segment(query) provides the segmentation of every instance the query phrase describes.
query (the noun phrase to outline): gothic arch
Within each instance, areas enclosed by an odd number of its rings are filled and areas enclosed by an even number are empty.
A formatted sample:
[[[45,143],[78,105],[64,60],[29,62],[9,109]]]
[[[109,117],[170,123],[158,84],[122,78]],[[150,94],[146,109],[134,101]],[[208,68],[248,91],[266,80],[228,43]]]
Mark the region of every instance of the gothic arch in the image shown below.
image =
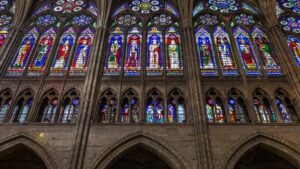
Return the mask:
[[[23,146],[32,150],[35,154],[36,152],[37,156],[41,158],[45,165],[48,169],[55,169],[60,168],[57,166],[58,162],[54,157],[58,157],[56,153],[53,151],[53,147],[51,147],[41,138],[25,133],[18,133],[5,138],[0,140],[0,154],[17,146]]]
[[[169,145],[165,143],[159,139],[153,136],[147,134],[145,133],[140,132],[132,134],[131,134],[117,141],[110,145],[108,149],[106,150],[91,163],[90,169],[95,169],[99,168],[104,169],[115,159],[121,154],[127,150],[135,147],[136,146],[141,146],[159,157],[165,161],[171,168],[176,169],[189,169],[191,168],[183,157],[175,151],[174,152],[174,148],[166,145]]]
[[[288,161],[292,164],[296,166],[300,166],[300,152],[296,150],[295,146],[294,144],[284,140],[268,134],[259,131],[238,140],[236,144],[235,144],[226,151],[223,163],[221,161],[219,168],[229,169],[233,169],[235,165],[243,155],[247,153],[250,150],[256,147],[257,146],[262,145],[267,148],[270,152],[277,154]]]

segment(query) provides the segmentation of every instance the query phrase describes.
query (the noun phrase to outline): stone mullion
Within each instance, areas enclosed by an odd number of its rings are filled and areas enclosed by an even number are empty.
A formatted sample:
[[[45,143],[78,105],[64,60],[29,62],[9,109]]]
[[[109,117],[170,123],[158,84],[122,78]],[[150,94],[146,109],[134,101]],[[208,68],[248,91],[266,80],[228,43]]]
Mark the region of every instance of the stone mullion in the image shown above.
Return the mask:
[[[286,41],[284,40],[285,38],[279,26],[275,26],[270,29],[269,30],[269,31],[271,35],[270,40],[271,38],[274,45],[274,47],[273,48],[276,53],[278,53],[278,60],[281,64],[279,65],[282,67],[282,71],[284,71],[284,76],[285,74],[287,78],[290,83],[290,84],[295,90],[295,95],[299,101],[300,99],[300,87],[299,83],[300,79],[298,73],[299,75],[300,71],[298,67],[296,66],[295,61],[292,57]]]
[[[140,98],[140,107],[139,122],[145,122],[145,111],[146,103],[145,105],[146,99],[146,75],[147,57],[147,47],[148,49],[147,40],[147,31],[144,29],[142,33],[142,44],[141,61],[141,79],[140,84],[141,82],[140,93],[141,97]]]
[[[185,47],[184,49],[186,54],[187,60],[191,60],[186,63],[188,79],[191,101],[191,105],[193,112],[194,110],[193,117],[193,121],[195,133],[196,149],[197,155],[198,167],[196,168],[211,169],[212,167],[211,156],[209,152],[210,146],[209,147],[208,130],[205,115],[205,107],[203,94],[201,90],[202,86],[201,84],[200,73],[197,65],[197,56],[194,42],[193,38],[193,28],[189,27],[185,27],[183,30],[184,40],[184,44],[191,44],[185,46],[189,46],[194,50],[191,50]]]
[[[83,89],[84,89],[81,96],[81,102],[79,119],[77,125],[75,142],[74,143],[74,148],[72,154],[71,162],[70,167],[72,169],[81,169],[83,166],[86,149],[91,120],[93,110],[94,102],[96,96],[98,83],[100,83],[98,75],[100,74],[100,66],[102,58],[105,50],[103,45],[105,37],[106,29],[100,26],[95,33],[95,41],[93,50],[91,56],[89,67],[86,79]]]

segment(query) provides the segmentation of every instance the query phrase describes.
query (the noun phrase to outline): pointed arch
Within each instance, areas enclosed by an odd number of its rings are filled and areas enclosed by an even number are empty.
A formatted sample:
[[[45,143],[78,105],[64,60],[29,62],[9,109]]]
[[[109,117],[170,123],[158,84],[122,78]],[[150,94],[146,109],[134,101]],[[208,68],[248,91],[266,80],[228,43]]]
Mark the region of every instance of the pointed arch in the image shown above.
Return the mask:
[[[257,88],[253,93],[253,103],[254,109],[256,113],[258,121],[262,123],[273,123],[277,122],[277,117],[275,112],[271,103],[271,100],[268,94],[263,90],[259,88]]]
[[[134,89],[130,88],[123,93],[121,103],[120,120],[120,121],[124,123],[133,122],[139,122],[139,118],[140,108],[139,109],[140,102],[138,98],[137,92]]]
[[[226,117],[223,100],[224,100],[219,91],[213,88],[212,88],[208,90],[206,94],[206,110],[208,123],[225,123],[226,121]]]
[[[295,149],[292,143],[285,141],[284,140],[268,134],[261,132],[256,132],[239,139],[236,144],[229,148],[227,152],[225,152],[225,157],[223,163],[221,162],[219,167],[221,168],[228,169],[233,169],[236,164],[240,158],[250,150],[260,145],[262,145],[270,151],[282,157],[286,157],[285,159],[289,161],[291,163],[296,166],[300,166],[300,152]]]
[[[0,140],[0,154],[1,154],[14,148],[18,146],[23,146],[33,151],[42,160],[48,169],[58,169],[58,162],[55,158],[59,157],[55,152],[53,148],[48,143],[47,145],[46,141],[41,138],[25,133],[19,133],[12,135]]]
[[[46,123],[50,122],[54,122],[56,117],[56,112],[59,101],[59,95],[57,90],[53,88],[51,89],[50,89],[44,93],[40,100],[38,113],[37,116],[36,121],[38,122],[42,122]]]
[[[175,88],[171,90],[168,95],[167,106],[167,121],[170,123],[182,123],[186,122],[186,102],[184,94],[180,89],[176,88]]]
[[[230,122],[235,123],[245,123],[250,121],[247,109],[245,102],[245,97],[243,93],[239,90],[235,88],[232,88],[228,93],[228,102],[229,118]]]
[[[165,122],[164,111],[165,113],[164,106],[164,99],[161,92],[155,88],[152,88],[148,93],[146,99],[146,105],[145,112],[146,122],[149,123],[163,123]]]
[[[95,169],[99,168],[103,169],[107,168],[114,159],[115,159],[124,152],[129,149],[133,148],[137,146],[141,146],[158,156],[162,158],[171,168],[176,169],[189,169],[190,167],[186,161],[183,156],[176,152],[174,148],[170,146],[166,143],[162,141],[162,139],[140,132],[132,134],[131,134],[117,141],[110,145],[108,149],[94,160],[91,164],[90,169]]]

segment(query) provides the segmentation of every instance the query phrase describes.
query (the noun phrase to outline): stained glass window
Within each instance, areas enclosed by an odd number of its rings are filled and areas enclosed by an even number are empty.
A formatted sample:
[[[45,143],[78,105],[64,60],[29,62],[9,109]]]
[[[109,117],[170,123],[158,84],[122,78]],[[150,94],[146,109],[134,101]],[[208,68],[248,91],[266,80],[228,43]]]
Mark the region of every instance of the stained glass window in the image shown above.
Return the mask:
[[[203,2],[198,3],[197,5],[193,10],[193,16],[195,16],[199,13],[204,10],[204,6]]]
[[[72,24],[80,26],[83,26],[90,25],[93,21],[92,17],[89,16],[84,14],[80,14],[82,15],[75,16],[72,20]]]
[[[179,17],[179,14],[175,7],[169,3],[165,3],[165,10],[171,13],[177,17]]]
[[[291,16],[287,16],[289,17],[285,17],[281,18],[281,19],[280,23],[284,30],[287,31],[293,32],[297,34],[299,34],[300,32],[300,19],[297,17]]]
[[[117,101],[115,97],[111,98],[103,98],[100,105],[100,116],[99,121],[103,123],[111,123],[115,122],[116,112],[117,114]]]
[[[45,106],[41,120],[41,122],[46,122],[46,123],[50,122],[54,122],[55,118],[55,113],[57,108],[58,100],[56,99],[52,99],[54,100],[50,100],[48,104]]]
[[[230,39],[228,34],[223,27],[219,26],[218,25],[215,29],[214,34],[214,41],[216,45],[217,49],[217,53],[221,61],[221,66],[222,72],[224,76],[238,76],[238,74],[236,64],[233,56]]]
[[[52,6],[55,8],[53,8],[55,12],[60,12],[64,14],[70,14],[76,12],[78,12],[82,10],[86,7],[86,4],[84,0],[56,0],[55,4]]]
[[[252,25],[256,22],[254,17],[252,15],[248,15],[248,14],[243,13],[235,16],[234,15],[234,20],[239,24],[244,24],[242,25],[248,26]]]
[[[6,116],[9,108],[9,104],[6,104],[0,107],[0,123],[4,122]]]
[[[229,97],[228,101],[229,117],[231,123],[246,123],[247,121],[247,112],[245,107],[244,102],[241,98],[237,98]]]
[[[59,42],[56,53],[55,54],[55,58],[51,66],[50,75],[51,76],[64,76],[66,73],[67,68],[69,60],[70,57],[74,46],[76,35],[74,28],[73,29],[72,27],[65,30],[60,39]]]
[[[154,24],[164,26],[164,25],[168,25],[172,23],[172,17],[164,14],[160,14],[162,15],[156,16],[154,18]]]
[[[222,103],[220,99],[218,97],[216,100],[210,97],[208,97],[207,100],[206,108],[208,121],[210,123],[225,123],[226,120],[224,119],[226,118],[224,113],[224,109],[222,107]]]
[[[34,13],[33,12],[33,16],[37,16],[39,14],[43,12],[51,9],[51,7],[50,3],[47,3],[42,6],[36,9]]]
[[[26,120],[32,104],[33,103],[33,99],[29,99],[25,105],[21,108],[17,119],[17,122],[22,123],[24,123]]]
[[[123,51],[124,37],[123,32],[120,27],[116,27],[111,33],[109,38],[109,42],[108,49],[107,57],[105,65],[105,70],[104,75],[108,75],[115,76],[120,75],[121,71],[121,60]]]
[[[25,69],[30,56],[32,52],[34,46],[36,42],[38,36],[38,32],[37,28],[32,28],[24,34],[23,38],[20,45],[12,62],[8,70],[7,75],[7,76],[12,77],[17,77],[22,76],[23,73]]]
[[[149,123],[164,123],[164,107],[163,100],[161,97],[159,92],[155,90],[151,91],[146,102],[146,111],[145,109],[146,115],[146,122]]]
[[[244,68],[247,75],[250,76],[260,76],[261,74],[259,70],[258,71],[259,67],[258,62],[250,40],[249,34],[243,29],[240,27],[236,27],[234,30],[234,34],[238,48],[243,65]]]
[[[277,98],[276,100],[276,104],[280,112],[281,116],[282,120],[283,118],[284,123],[291,123],[292,121],[291,115],[289,113],[286,107],[282,102],[281,100]]]
[[[292,12],[299,13],[300,15],[300,10],[299,1],[297,0],[279,0],[280,5],[281,5],[285,8],[291,10]]]
[[[131,97],[127,97],[123,99],[122,107],[121,112],[121,117],[120,121],[124,123],[134,122],[138,122],[139,120],[139,103],[137,98],[136,97],[130,98]]]
[[[13,21],[15,10],[15,2],[11,0],[0,0],[0,48],[3,46],[7,37]]]
[[[127,36],[127,51],[125,59],[125,67],[124,65],[125,76],[138,76],[140,75],[141,65],[141,49],[142,37],[140,29],[136,27],[133,27],[129,32]]]
[[[148,33],[147,44],[148,51],[147,54],[147,75],[154,76],[158,76],[162,75],[163,69],[162,47],[162,34],[158,27],[152,27]]]
[[[254,98],[253,100],[254,108],[256,112],[258,119],[260,122],[265,123],[276,122],[277,120],[276,114],[275,113],[271,107],[268,100],[265,98],[264,98],[261,100],[257,98]]]
[[[210,26],[213,26],[219,23],[218,18],[217,16],[210,14],[202,14],[204,15],[200,15],[198,18],[199,24]]]
[[[36,21],[36,25],[38,26],[42,26],[47,27],[45,26],[53,25],[57,22],[58,18],[56,16],[49,14],[45,15],[44,15],[37,17]]]
[[[98,10],[96,6],[92,3],[90,1],[90,4],[88,8],[86,9],[95,16],[98,16]]]
[[[290,50],[298,66],[300,67],[300,42],[299,38],[298,38],[294,36],[291,35],[287,37],[287,42]]]
[[[196,29],[196,38],[197,50],[199,58],[200,64],[201,72],[203,76],[217,76],[218,74],[216,63],[216,61],[214,53],[214,48],[213,48],[211,36],[208,30],[202,27],[198,27],[200,28]]]
[[[93,41],[94,33],[92,29],[88,28],[84,30],[83,30],[80,35],[77,41],[77,46],[75,50],[75,54],[73,60],[70,71],[70,76],[85,76],[88,67],[88,63],[91,51]]]
[[[74,98],[68,105],[66,105],[63,111],[63,114],[61,122],[64,123],[70,123],[75,121],[73,120],[75,120],[79,110],[79,100],[78,98]]]
[[[27,76],[31,76],[36,77],[41,76],[44,72],[46,63],[49,57],[56,38],[57,31],[53,28],[50,28],[50,29],[46,31],[42,34],[40,39],[38,45],[37,51],[36,51],[34,59],[33,58],[32,62],[28,68],[28,71]]]
[[[165,44],[167,49],[167,55],[166,59],[167,59],[166,63],[167,75],[172,76],[178,76],[183,75],[183,68],[181,51],[180,42],[181,42],[180,37],[180,36],[177,31],[174,27],[171,27],[166,30],[165,40],[166,40]]]
[[[251,6],[247,3],[243,2],[242,4],[242,8],[245,10],[246,10],[255,14],[259,14],[259,12],[257,8]]]
[[[186,119],[185,112],[184,100],[182,96],[183,96],[182,92],[180,92],[176,89],[174,89],[174,90],[170,92],[168,101],[167,110],[167,119],[168,123],[184,123]]]
[[[136,12],[139,12],[143,14],[147,14],[153,12],[157,12],[161,9],[163,4],[159,1],[161,0],[132,0],[130,4],[129,3],[129,7],[132,8],[130,9]]]
[[[137,23],[137,18],[134,16],[127,14],[125,15],[123,15],[116,19],[116,23],[120,25],[129,26],[133,25]]]
[[[211,10],[218,11],[222,13],[227,13],[237,11],[239,7],[239,5],[236,0],[208,0],[208,5]]]
[[[112,15],[114,17],[118,15],[120,13],[126,10],[126,3],[124,3],[121,5],[116,9],[115,10]]]
[[[265,70],[266,70],[267,75],[272,76],[278,76],[282,75],[280,68],[276,62],[274,53],[269,40],[265,32],[260,28],[256,26],[255,26],[252,31],[252,36],[255,42],[256,46],[263,61],[263,65]]]

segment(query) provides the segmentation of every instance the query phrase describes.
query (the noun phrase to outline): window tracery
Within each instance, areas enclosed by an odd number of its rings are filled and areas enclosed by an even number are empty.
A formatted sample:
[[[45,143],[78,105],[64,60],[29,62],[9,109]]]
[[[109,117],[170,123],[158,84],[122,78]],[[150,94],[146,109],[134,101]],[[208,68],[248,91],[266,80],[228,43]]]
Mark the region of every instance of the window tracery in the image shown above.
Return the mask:
[[[114,93],[111,89],[107,89],[109,90],[104,91],[102,95],[100,97],[99,109],[99,113],[96,121],[102,123],[112,123],[116,122],[117,108],[117,100],[115,92]],[[125,111],[124,114],[123,120],[128,120],[130,119],[125,119]],[[121,117],[122,119],[122,116]]]
[[[154,89],[150,91],[147,96],[145,112],[146,114],[146,123],[154,124],[157,123],[164,123],[165,121],[165,114],[164,105],[164,101],[161,94],[158,90]]]
[[[277,122],[277,118],[276,114],[271,105],[270,102],[266,93],[260,89],[257,89],[253,94],[253,103],[254,107],[257,117],[258,121],[262,123],[275,123]]]
[[[297,115],[297,113],[292,101],[290,99],[285,91],[281,89],[277,89],[275,93],[275,102],[280,113],[282,119],[284,123],[294,123],[299,121],[299,119]]]
[[[43,95],[40,107],[38,114],[37,120],[36,121],[44,123],[51,123],[55,122],[57,117],[56,112],[58,105],[59,101],[58,99],[58,95],[57,91],[53,90],[51,90],[49,91]]]
[[[195,30],[195,34],[201,73],[202,76],[239,76],[238,69],[240,65],[244,70],[246,76],[282,76],[281,69],[276,60],[276,55],[274,55],[273,50],[267,35],[264,31],[262,22],[260,20],[260,12],[258,9],[243,1],[239,0],[220,1],[214,0],[207,0],[205,1],[201,1],[195,5],[193,12]],[[206,44],[203,45],[203,41],[199,41],[200,32],[207,28],[206,39],[207,37]],[[215,52],[216,57],[214,59],[214,53],[209,51],[208,46],[211,46],[211,50]],[[210,43],[208,38],[210,35],[214,43]],[[203,60],[207,60],[206,65],[204,64]],[[213,29],[213,34],[208,33],[212,31]],[[241,66],[239,61],[237,60],[241,60]]]
[[[15,1],[13,0],[1,0],[0,3],[0,49],[4,44],[5,42],[12,25],[14,17],[15,11]]]
[[[235,89],[233,89],[229,92],[228,97],[228,105],[229,115],[229,119],[231,123],[244,123],[249,122],[249,119],[247,109],[244,102],[244,97],[241,92]]]
[[[157,0],[132,0],[122,4],[113,11],[112,15],[113,21],[111,24],[110,34],[108,40],[108,49],[105,63],[104,76],[118,76],[123,75],[126,77],[137,77],[141,75],[141,71],[143,68],[141,64],[144,59],[145,61],[146,65],[146,76],[162,76],[166,72],[167,76],[183,76],[183,68],[180,36],[179,31],[180,24],[178,20],[179,14],[176,8],[170,3]],[[140,55],[145,50],[147,55]],[[143,37],[148,37],[143,41],[142,42]],[[128,59],[132,59],[129,65]]]
[[[19,123],[23,123],[27,122],[27,118],[33,103],[33,93],[30,89],[26,89],[28,90],[23,91],[18,97],[15,101],[13,111],[9,121],[12,123],[16,122]]]
[[[226,121],[226,116],[225,111],[222,100],[218,91],[212,89],[208,91],[206,95],[206,110],[208,123],[225,123]]]
[[[7,90],[3,90],[0,94],[0,123],[6,122],[5,121],[5,120],[8,114],[8,111],[12,102],[12,93],[10,89],[5,89]]]
[[[75,123],[77,119],[78,114],[79,116],[80,97],[79,93],[74,89],[70,91],[64,96],[64,97],[58,120],[58,122],[63,123]]]

